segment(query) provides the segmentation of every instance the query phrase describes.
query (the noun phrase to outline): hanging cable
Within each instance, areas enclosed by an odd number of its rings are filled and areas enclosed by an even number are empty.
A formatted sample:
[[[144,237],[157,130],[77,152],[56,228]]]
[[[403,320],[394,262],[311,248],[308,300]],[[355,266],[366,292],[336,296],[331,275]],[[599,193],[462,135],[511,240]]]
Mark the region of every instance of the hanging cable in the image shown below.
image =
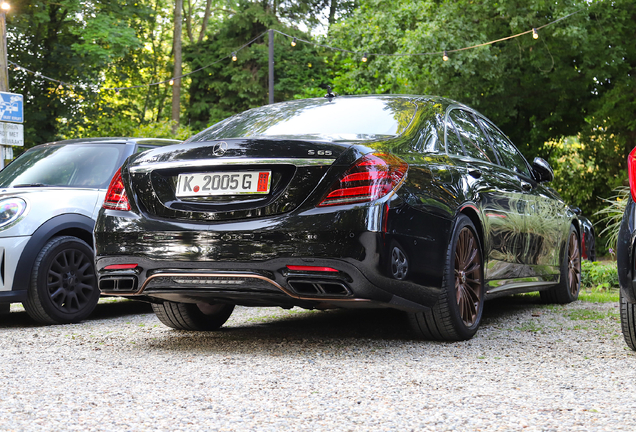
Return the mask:
[[[534,39],[539,39],[538,30],[539,30],[559,22],[585,10],[587,8],[582,8],[577,11],[538,27],[534,27],[530,30],[510,36],[487,42],[462,48],[432,52],[410,53],[382,53],[358,52],[343,48],[323,44],[292,36],[278,30],[272,29],[274,32],[292,39],[291,45],[294,46],[300,42],[335,51],[361,56],[362,62],[366,62],[370,56],[400,57],[415,56],[442,55],[444,62],[449,60],[448,53],[458,52],[477,48],[508,40],[532,33]],[[175,80],[186,77],[224,61],[229,58],[236,62],[238,52],[265,36],[270,31],[267,30],[222,58],[185,74],[165,80],[145,84],[122,87],[104,87],[97,90],[115,90],[118,94],[120,90],[126,90],[147,87],[169,83],[170,85],[174,84]],[[69,83],[46,76],[37,71],[33,71],[18,64],[12,61],[7,62],[14,66],[14,70],[22,70],[49,81],[72,88],[81,87],[80,85]]]

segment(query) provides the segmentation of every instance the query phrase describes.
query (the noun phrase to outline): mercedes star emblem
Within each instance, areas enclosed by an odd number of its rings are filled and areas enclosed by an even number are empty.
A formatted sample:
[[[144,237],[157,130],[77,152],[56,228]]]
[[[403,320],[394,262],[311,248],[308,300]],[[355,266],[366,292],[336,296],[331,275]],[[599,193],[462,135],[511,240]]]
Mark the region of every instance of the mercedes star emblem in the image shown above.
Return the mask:
[[[228,146],[226,142],[219,142],[214,145],[213,150],[213,154],[216,156],[222,156],[226,153],[227,149]]]

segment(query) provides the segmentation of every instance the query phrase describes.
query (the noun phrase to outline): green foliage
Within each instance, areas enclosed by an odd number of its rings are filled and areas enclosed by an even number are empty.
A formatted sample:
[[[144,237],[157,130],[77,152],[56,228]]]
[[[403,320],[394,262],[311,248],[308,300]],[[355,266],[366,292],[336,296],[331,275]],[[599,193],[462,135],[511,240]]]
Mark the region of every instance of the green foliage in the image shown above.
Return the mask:
[[[612,191],[615,193],[609,198],[601,200],[605,203],[605,207],[598,211],[595,215],[600,218],[599,224],[606,226],[600,233],[599,236],[606,236],[607,240],[606,244],[612,254],[613,254],[612,250],[616,250],[617,241],[618,241],[619,230],[624,212],[627,204],[630,192],[629,187],[620,187]]]
[[[584,302],[597,303],[619,303],[619,293],[617,289],[601,291],[587,289],[585,290],[581,290],[579,294],[579,300]]]
[[[349,49],[358,54],[336,52],[327,58],[329,81],[340,94],[387,93],[435,94],[450,97],[475,107],[497,123],[530,160],[540,155],[555,164],[567,162],[572,170],[561,169],[555,185],[568,201],[581,207],[586,215],[591,215],[603,206],[597,196],[606,196],[625,180],[625,159],[628,151],[636,145],[636,99],[634,93],[636,82],[636,44],[626,43],[636,31],[636,4],[630,0],[618,0],[610,3],[573,0],[562,2],[503,0],[496,3],[489,2],[417,0],[365,0],[351,17],[330,28],[329,43]],[[439,53],[509,36],[547,23],[580,10],[576,14],[558,23],[539,30],[539,38],[535,40],[530,34],[475,49],[449,53],[450,60],[445,62]],[[372,55],[366,63],[360,62],[361,52],[382,53],[437,53],[432,55],[390,57]],[[577,137],[577,147],[564,137]]]
[[[194,131],[189,126],[179,125],[175,135],[172,131],[172,128],[175,122],[171,120],[164,120],[160,121],[140,125],[134,128],[130,136],[135,137],[162,138],[166,138],[184,140],[193,135]]]
[[[223,22],[218,31],[203,42],[192,45],[185,50],[184,59],[192,70],[209,65],[204,72],[192,75],[192,80],[189,91],[190,101],[187,114],[194,128],[201,129],[239,112],[268,103],[268,37],[257,40],[237,53],[238,60],[234,63],[229,57],[220,62],[216,60],[225,56],[231,56],[232,52],[257,37],[270,28],[308,38],[298,31],[281,24],[271,10],[256,2],[240,1],[239,12]],[[306,87],[317,87],[324,73],[324,61],[316,48],[310,45],[300,43],[293,49],[290,44],[291,40],[281,35],[275,35],[275,101],[282,101],[290,99]]]
[[[626,189],[622,186],[627,180],[627,173],[623,166],[622,152],[608,135],[600,134],[592,140],[588,138],[584,143],[577,137],[569,137],[554,141],[547,142],[545,146],[548,150],[550,157],[549,161],[554,171],[555,176],[554,181],[550,184],[569,204],[580,207],[585,215],[593,222],[595,226],[608,228],[596,230],[597,236],[597,252],[606,253],[603,249],[608,247],[615,248],[618,229],[624,208],[626,193]],[[607,199],[601,197],[612,197]]]
[[[608,291],[619,287],[618,275],[617,271],[616,262],[596,262],[582,261],[582,272],[581,289],[590,289],[593,291]]]
[[[60,85],[23,70],[12,71],[10,78],[10,90],[24,95],[25,105],[25,143],[26,147],[59,138],[58,127],[63,119],[68,125],[82,124],[99,112],[99,95],[94,91],[95,85],[103,81],[104,72],[115,58],[125,57],[130,51],[142,46],[134,30],[138,24],[147,20],[150,12],[147,7],[117,2],[97,2],[73,0],[60,0],[55,2],[39,1],[19,1],[14,3],[7,23],[8,33],[7,38],[9,59],[27,68],[77,86]]]

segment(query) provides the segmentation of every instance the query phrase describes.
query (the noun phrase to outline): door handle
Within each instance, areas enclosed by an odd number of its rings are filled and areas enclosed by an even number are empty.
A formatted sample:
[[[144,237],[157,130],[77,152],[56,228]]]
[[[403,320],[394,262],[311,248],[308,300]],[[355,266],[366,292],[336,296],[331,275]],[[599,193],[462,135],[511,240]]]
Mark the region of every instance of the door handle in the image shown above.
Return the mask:
[[[480,170],[473,168],[469,168],[468,173],[468,174],[477,179],[481,177],[482,174]]]
[[[521,181],[521,186],[524,191],[530,191],[532,188],[532,184],[529,183],[524,181]]]

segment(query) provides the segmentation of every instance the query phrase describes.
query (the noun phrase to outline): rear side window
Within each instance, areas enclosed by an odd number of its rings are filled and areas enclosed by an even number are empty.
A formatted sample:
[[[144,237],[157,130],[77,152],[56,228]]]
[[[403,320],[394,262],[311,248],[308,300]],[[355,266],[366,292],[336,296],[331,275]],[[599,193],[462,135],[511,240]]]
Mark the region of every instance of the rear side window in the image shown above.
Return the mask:
[[[476,123],[471,114],[463,110],[455,109],[450,112],[449,116],[456,128],[467,155],[473,158],[483,160],[491,163],[496,164],[497,160],[494,153],[482,131]]]
[[[502,163],[505,167],[529,178],[532,178],[526,161],[522,154],[518,150],[501,132],[489,123],[480,120],[483,126],[485,131],[489,134],[498,153]]]
[[[462,142],[459,137],[458,133],[452,121],[451,122],[449,118],[446,123],[446,131],[445,135],[446,141],[446,149],[447,153],[451,155],[455,155],[464,156],[465,154]]]

